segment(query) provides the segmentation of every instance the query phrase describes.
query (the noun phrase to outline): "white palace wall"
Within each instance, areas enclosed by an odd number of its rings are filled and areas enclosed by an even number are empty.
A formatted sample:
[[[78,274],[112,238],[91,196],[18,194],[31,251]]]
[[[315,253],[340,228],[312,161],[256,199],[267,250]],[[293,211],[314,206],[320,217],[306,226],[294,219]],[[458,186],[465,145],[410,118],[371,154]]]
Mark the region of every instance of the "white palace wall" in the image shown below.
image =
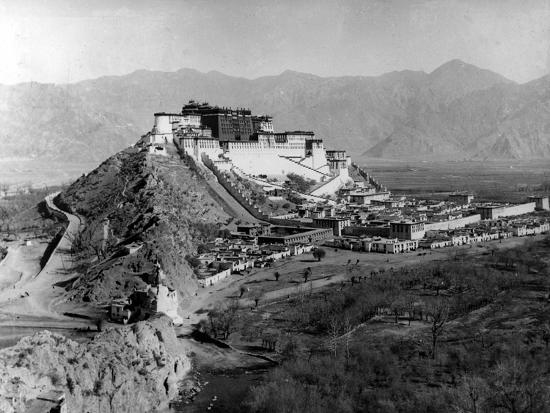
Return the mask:
[[[181,138],[179,143],[184,150],[187,155],[191,156],[200,161],[202,154],[206,154],[209,158],[216,161],[223,152],[223,151],[220,147],[218,140],[214,139],[186,138]]]
[[[288,141],[278,141],[274,136],[260,136],[258,141],[235,141],[223,142],[221,148],[219,141],[211,138],[191,137],[183,137],[179,139],[179,144],[187,154],[201,162],[202,154],[206,154],[213,162],[227,160],[250,175],[266,175],[283,177],[290,173],[294,173],[317,182],[327,182],[332,179],[326,157],[326,153],[322,144],[315,144],[309,155],[306,157],[306,141],[302,135],[288,135]],[[343,186],[338,181],[331,184],[336,187]],[[341,177],[347,181],[347,177]],[[331,193],[327,189],[326,193]]]

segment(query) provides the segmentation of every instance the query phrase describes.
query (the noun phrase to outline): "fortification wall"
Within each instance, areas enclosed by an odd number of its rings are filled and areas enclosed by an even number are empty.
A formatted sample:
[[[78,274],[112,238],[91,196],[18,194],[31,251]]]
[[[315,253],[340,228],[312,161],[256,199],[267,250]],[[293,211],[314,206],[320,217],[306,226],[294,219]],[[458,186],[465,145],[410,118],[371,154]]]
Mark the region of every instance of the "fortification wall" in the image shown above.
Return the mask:
[[[203,154],[202,159],[203,164],[214,173],[220,184],[253,216],[258,219],[264,221],[268,221],[268,216],[264,213],[246,197],[243,194],[237,187],[224,176],[223,172],[219,170],[208,156],[204,155]]]
[[[386,191],[386,188],[379,182],[367,172],[361,168],[356,164],[352,162],[351,166],[357,170],[358,174],[362,177],[379,191]]]
[[[204,153],[211,159],[216,160],[223,152],[219,145],[219,141],[210,139],[179,138],[179,146],[184,150],[187,155],[191,156],[200,161]]]
[[[481,221],[481,215],[479,214],[469,216],[460,218],[452,220],[448,220],[439,222],[427,223],[424,226],[426,231],[435,230],[450,230],[458,228],[462,228],[470,224],[476,223]]]
[[[478,212],[480,212],[482,219],[497,219],[502,217],[506,217],[527,214],[535,211],[536,207],[536,202],[529,202],[529,203],[507,206],[496,207],[484,206],[478,207]]]
[[[498,217],[494,217],[495,219],[501,217],[505,217],[519,215],[530,213],[535,211],[536,206],[536,202],[531,202],[529,203],[521,204],[502,208],[497,211],[495,211]]]
[[[228,277],[231,273],[231,269],[227,269],[227,270],[222,271],[211,276],[202,279],[198,279],[198,283],[203,287],[206,287],[211,286],[224,279]]]

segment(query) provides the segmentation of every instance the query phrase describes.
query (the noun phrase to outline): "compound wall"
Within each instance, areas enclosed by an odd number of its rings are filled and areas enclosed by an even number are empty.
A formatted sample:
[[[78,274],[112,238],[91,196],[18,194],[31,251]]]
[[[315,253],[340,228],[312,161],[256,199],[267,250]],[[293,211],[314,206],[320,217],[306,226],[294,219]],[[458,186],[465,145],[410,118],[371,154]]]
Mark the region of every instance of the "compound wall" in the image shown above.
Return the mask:
[[[425,223],[424,227],[426,231],[435,230],[450,230],[458,228],[462,228],[467,225],[479,222],[481,219],[481,215],[479,214],[469,216],[460,218],[452,220],[440,221],[442,222]]]

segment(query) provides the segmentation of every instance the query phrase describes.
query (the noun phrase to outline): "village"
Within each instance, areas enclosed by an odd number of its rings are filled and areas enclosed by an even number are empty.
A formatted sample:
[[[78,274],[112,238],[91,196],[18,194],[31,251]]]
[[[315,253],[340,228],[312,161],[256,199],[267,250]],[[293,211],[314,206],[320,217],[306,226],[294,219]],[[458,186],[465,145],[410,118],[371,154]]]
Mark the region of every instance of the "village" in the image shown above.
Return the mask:
[[[288,257],[312,252],[323,247],[348,249],[358,252],[392,254],[417,252],[421,254],[433,249],[469,245],[515,237],[524,237],[550,232],[550,224],[548,220],[548,197],[538,198],[534,206],[529,203],[525,208],[533,210],[524,214],[517,214],[517,206],[502,207],[498,217],[481,219],[481,215],[488,207],[483,204],[472,203],[472,194],[452,194],[447,202],[432,202],[390,198],[381,202],[373,201],[373,206],[346,203],[344,198],[335,206],[314,205],[300,206],[296,214],[304,218],[296,218],[297,226],[277,226],[264,223],[242,225],[226,239],[220,238],[207,245],[202,246],[200,253],[190,258],[190,263],[194,266],[199,283],[203,287],[211,286],[234,273],[241,274],[251,268],[263,268],[278,260]],[[414,214],[422,216],[422,220],[413,219]],[[456,202],[465,198],[467,203]],[[493,204],[491,210],[497,209]]]

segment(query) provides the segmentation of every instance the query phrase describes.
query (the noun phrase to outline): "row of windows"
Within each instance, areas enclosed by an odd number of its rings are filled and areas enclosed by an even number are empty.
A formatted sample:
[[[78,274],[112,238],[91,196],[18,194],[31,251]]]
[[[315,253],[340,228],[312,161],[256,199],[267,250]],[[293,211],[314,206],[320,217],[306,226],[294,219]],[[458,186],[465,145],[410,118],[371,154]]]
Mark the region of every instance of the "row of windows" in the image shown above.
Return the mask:
[[[399,224],[392,224],[392,227],[395,232],[410,232],[408,231],[415,232],[420,231],[424,229],[422,224],[413,225]]]

